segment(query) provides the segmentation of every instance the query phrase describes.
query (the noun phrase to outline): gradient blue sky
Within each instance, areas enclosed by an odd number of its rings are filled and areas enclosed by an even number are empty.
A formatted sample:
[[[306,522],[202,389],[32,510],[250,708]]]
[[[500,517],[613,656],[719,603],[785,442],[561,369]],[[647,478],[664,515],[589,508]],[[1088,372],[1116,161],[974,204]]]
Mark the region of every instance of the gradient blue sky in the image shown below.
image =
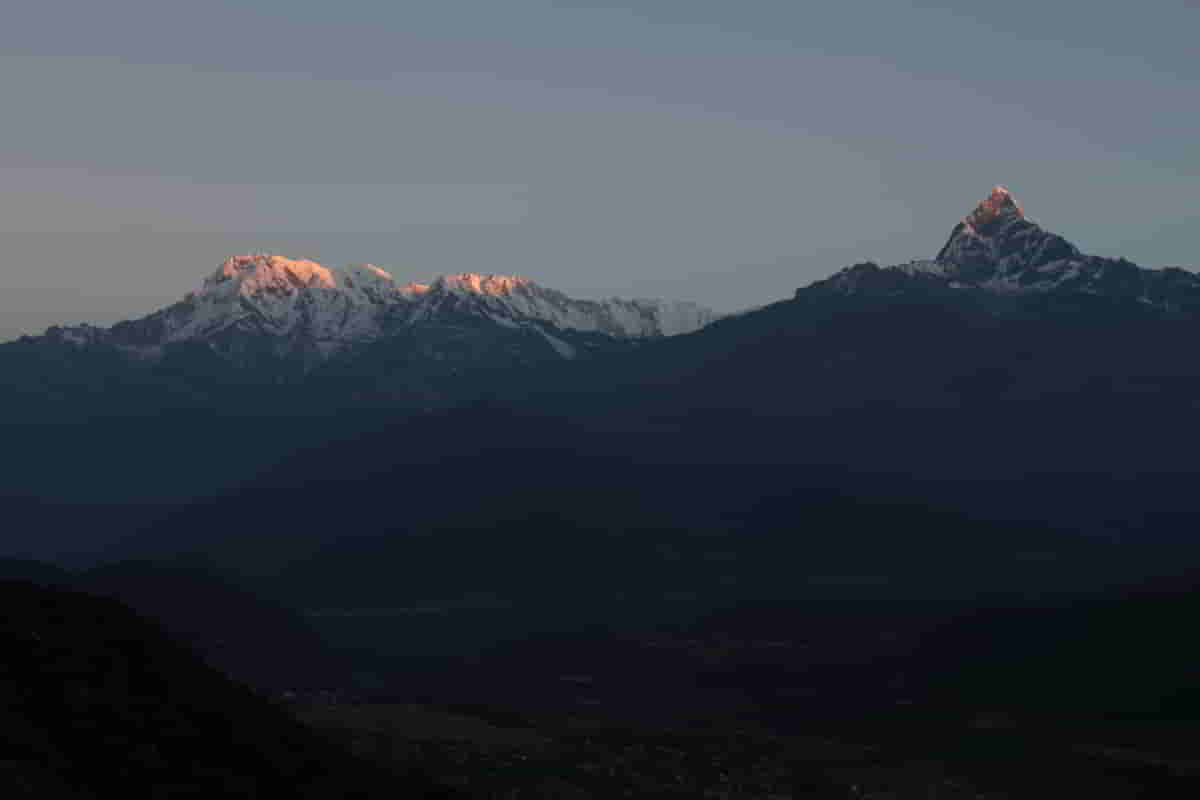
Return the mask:
[[[333,263],[374,262],[412,280],[450,271],[515,272],[575,294],[688,298],[726,311],[767,302],[857,259],[892,263],[934,254],[954,223],[997,183],[1009,185],[1031,216],[1093,253],[1126,256],[1147,266],[1200,264],[1195,242],[1200,171],[1200,4],[1162,0],[1131,4],[1063,1],[966,3],[655,0],[631,4],[513,0],[188,2],[20,0],[5,6],[0,48],[0,336],[61,322],[139,316],[191,290],[228,254],[261,248]]]

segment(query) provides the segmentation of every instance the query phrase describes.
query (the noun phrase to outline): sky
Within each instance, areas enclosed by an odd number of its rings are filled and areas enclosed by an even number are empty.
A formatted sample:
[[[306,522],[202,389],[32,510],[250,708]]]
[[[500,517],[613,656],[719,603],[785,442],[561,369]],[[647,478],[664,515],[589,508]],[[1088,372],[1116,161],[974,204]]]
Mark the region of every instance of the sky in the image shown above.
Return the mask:
[[[228,255],[263,250],[335,264],[375,262],[405,281],[462,271],[516,273],[577,296],[654,296],[699,302],[725,312],[767,303],[855,261],[901,262],[934,255],[952,228],[996,184],[1008,185],[1030,216],[1093,254],[1125,256],[1145,266],[1200,265],[1195,233],[1200,172],[1200,59],[1194,51],[1200,4],[1195,0],[1100,3],[1079,0],[931,3],[900,0],[645,0],[635,3],[560,2],[555,0],[260,0],[253,2],[154,0],[19,0],[5,6],[0,52],[0,338],[79,320],[105,323],[150,312],[190,291]]]

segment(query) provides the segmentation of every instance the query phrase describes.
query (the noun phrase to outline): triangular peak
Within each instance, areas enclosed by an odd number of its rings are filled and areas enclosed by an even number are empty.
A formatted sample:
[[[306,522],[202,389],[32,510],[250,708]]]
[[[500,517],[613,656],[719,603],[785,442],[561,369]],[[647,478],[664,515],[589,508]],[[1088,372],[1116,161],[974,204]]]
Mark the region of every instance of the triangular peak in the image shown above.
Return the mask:
[[[988,228],[992,224],[1000,220],[1008,220],[1016,218],[1024,218],[1023,209],[1006,186],[998,185],[992,189],[990,193],[972,212],[964,221],[967,225],[977,230]]]

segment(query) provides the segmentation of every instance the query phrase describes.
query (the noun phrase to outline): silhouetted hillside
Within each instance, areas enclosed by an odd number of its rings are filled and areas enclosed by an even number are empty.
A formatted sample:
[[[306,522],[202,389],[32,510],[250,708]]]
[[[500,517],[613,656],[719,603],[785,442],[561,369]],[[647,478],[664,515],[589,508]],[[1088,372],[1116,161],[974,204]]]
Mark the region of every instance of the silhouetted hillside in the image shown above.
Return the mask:
[[[50,587],[68,586],[73,583],[74,577],[70,572],[55,565],[40,561],[30,559],[0,558],[0,581],[25,581],[39,586]]]
[[[350,684],[350,665],[335,657],[298,614],[207,569],[146,562],[122,562],[98,567],[79,574],[74,585],[92,594],[118,599],[140,614],[158,621],[173,637],[196,650],[210,664],[239,681],[263,689],[277,690],[319,687],[344,687]]]
[[[0,601],[6,609],[0,631],[4,738],[7,743],[1,777],[5,797],[310,797],[314,798],[432,796],[432,787],[417,777],[403,778],[349,756],[296,723],[285,712],[201,663],[190,651],[165,636],[157,626],[112,600],[20,582],[0,582]]]
[[[933,628],[914,655],[921,665],[957,663],[962,666],[940,687],[941,701],[950,705],[987,699],[1000,708],[1047,714],[1073,714],[1111,720],[1195,720],[1200,712],[1200,683],[1193,668],[1200,656],[1200,647],[1184,632],[1200,607],[1200,596],[1194,587],[1166,584],[1157,588],[1131,589],[1068,604],[987,609],[961,615]]]

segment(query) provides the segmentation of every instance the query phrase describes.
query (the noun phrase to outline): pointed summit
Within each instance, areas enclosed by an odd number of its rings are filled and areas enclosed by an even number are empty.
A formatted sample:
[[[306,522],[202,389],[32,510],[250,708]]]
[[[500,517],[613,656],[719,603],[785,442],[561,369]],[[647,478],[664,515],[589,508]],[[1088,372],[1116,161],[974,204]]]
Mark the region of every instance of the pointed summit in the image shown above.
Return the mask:
[[[1015,201],[1010,190],[1006,187],[1002,185],[996,185],[992,190],[986,202],[1016,205]]]
[[[999,222],[1017,219],[1024,219],[1024,212],[1011,193],[1006,187],[999,185],[994,187],[988,197],[978,205],[975,209],[963,222],[978,233],[985,234]]]
[[[971,283],[1015,280],[1022,272],[1051,263],[1079,258],[1081,254],[1075,247],[1061,237],[1045,231],[1027,218],[1009,190],[1003,186],[996,186],[985,200],[957,225],[936,259],[955,280]],[[1034,281],[1034,277],[1026,276],[1025,281]]]

